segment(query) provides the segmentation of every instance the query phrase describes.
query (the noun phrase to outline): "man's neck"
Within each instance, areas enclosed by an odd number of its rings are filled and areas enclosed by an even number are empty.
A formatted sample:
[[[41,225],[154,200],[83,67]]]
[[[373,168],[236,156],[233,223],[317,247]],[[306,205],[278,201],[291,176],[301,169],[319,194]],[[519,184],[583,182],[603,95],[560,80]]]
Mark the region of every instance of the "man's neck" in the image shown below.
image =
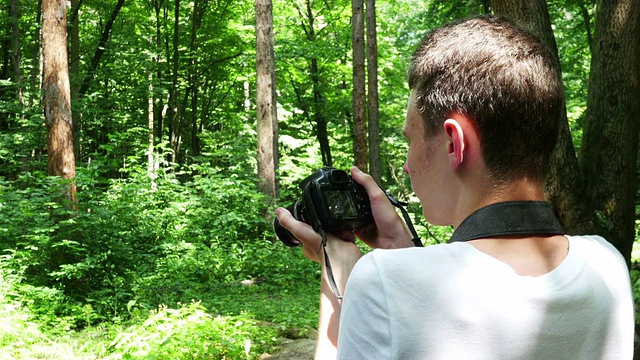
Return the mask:
[[[500,183],[493,181],[476,181],[474,185],[464,187],[460,194],[459,199],[453,211],[453,226],[455,230],[465,218],[477,210],[488,205],[501,202],[514,201],[545,201],[543,183],[540,181],[534,181],[530,179],[524,178],[519,180],[506,183]]]

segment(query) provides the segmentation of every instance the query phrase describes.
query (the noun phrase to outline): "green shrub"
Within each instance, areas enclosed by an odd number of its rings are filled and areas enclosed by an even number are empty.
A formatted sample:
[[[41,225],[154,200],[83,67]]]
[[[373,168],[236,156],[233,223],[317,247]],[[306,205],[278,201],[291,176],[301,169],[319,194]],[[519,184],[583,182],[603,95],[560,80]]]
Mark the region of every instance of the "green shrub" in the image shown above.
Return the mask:
[[[199,302],[195,302],[175,310],[162,306],[155,312],[142,324],[133,326],[118,335],[111,345],[112,354],[107,358],[112,359],[137,359],[141,358],[164,359],[256,359],[264,352],[271,349],[276,340],[276,333],[274,329],[261,326],[247,314],[231,317],[213,316],[207,313],[205,308]]]

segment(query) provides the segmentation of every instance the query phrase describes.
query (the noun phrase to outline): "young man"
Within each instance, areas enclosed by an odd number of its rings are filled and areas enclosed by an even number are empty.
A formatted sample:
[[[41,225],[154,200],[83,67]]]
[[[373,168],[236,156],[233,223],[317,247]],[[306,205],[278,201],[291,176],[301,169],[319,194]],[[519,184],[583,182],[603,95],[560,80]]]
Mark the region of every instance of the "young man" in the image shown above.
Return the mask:
[[[413,56],[409,73],[410,96],[404,132],[410,144],[403,172],[408,174],[427,220],[434,225],[453,225],[455,232],[449,243],[421,248],[412,247],[411,234],[371,177],[352,167],[352,177],[369,192],[376,228],[354,231],[358,237],[377,250],[362,257],[350,234],[329,235],[327,251],[339,291],[346,290],[343,303],[328,285],[320,236],[308,225],[297,221],[284,209],[277,209],[278,220],[302,243],[305,256],[323,264],[322,290],[317,358],[380,359],[631,359],[633,350],[634,310],[628,271],[621,255],[605,240],[596,236],[566,236],[544,200],[543,184],[550,156],[554,147],[564,100],[560,76],[551,53],[537,39],[498,17],[477,17],[443,26],[427,35]]]

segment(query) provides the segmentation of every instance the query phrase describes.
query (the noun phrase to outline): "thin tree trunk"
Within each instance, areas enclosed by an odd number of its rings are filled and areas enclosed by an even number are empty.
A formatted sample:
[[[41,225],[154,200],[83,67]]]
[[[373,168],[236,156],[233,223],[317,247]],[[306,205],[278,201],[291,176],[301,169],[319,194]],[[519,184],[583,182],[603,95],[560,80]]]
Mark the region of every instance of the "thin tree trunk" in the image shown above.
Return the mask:
[[[167,118],[169,122],[169,143],[172,150],[170,161],[174,164],[177,160],[178,142],[178,119],[180,110],[178,107],[178,98],[179,62],[179,32],[180,0],[175,0],[174,5],[174,26],[172,46],[172,82],[168,101]]]
[[[156,134],[155,135],[158,142],[163,142],[163,130],[164,126],[163,119],[163,109],[164,105],[155,99],[155,94],[154,97],[154,113],[155,130]],[[162,37],[160,17],[160,11],[164,0],[154,0],[153,4],[155,12],[155,41],[156,53],[160,53],[162,46]],[[163,77],[159,65],[159,54],[154,57],[153,63],[155,67],[156,75],[156,81],[161,84]]]
[[[70,92],[67,47],[67,29],[66,2],[61,0],[44,0],[43,5],[43,33],[44,79],[43,83],[44,103],[44,112],[48,134],[48,174],[55,176],[60,176],[65,179],[75,179],[75,160],[73,148],[72,119],[70,99]],[[67,186],[65,196],[68,201],[76,203],[76,182],[72,180]]]
[[[20,35],[18,25],[18,10],[19,4],[18,0],[11,0],[10,7],[11,26],[12,52],[12,57],[14,68],[15,81],[17,86],[17,99],[21,109],[24,109],[25,103],[23,93],[23,77],[21,68],[22,64],[22,60],[20,46]],[[24,114],[21,114],[21,118],[24,118]]]
[[[580,0],[578,3],[580,8],[584,26],[587,35],[588,45],[589,43],[589,48],[592,49],[593,39],[593,32],[591,28],[591,17],[589,13],[589,11],[586,4],[585,4],[584,0]]]
[[[29,98],[28,103],[29,106],[33,106],[34,102],[39,99],[39,91],[42,86],[42,79],[43,75],[42,66],[42,56],[40,43],[42,36],[41,32],[42,12],[42,0],[38,0],[37,4],[36,23],[33,36],[34,42],[32,57],[32,63],[30,75],[32,94]]]
[[[191,134],[191,148],[194,156],[198,156],[200,153],[200,148],[198,126],[198,110],[199,84],[198,84],[200,77],[198,74],[196,66],[196,56],[199,44],[197,34],[201,26],[203,18],[207,9],[208,4],[208,0],[203,0],[199,2],[196,2],[194,8],[192,16],[192,27],[190,43],[190,49],[191,55],[189,61],[190,74],[188,91],[191,95],[190,109],[191,123],[190,136]]]
[[[314,120],[315,120],[317,136],[320,147],[322,160],[324,166],[332,166],[332,158],[328,134],[327,121],[324,115],[324,99],[320,87],[320,76],[318,66],[318,58],[312,57],[310,63],[310,71],[312,82],[313,101],[314,111]]]
[[[268,196],[271,203],[266,210],[266,214],[272,213],[271,205],[275,204],[276,192],[276,183],[275,178],[277,150],[277,121],[275,88],[274,57],[273,20],[271,0],[255,0],[256,18],[256,38],[257,104],[257,155],[259,190]]]
[[[353,58],[353,121],[354,143],[354,164],[364,171],[368,171],[368,155],[366,113],[365,104],[365,60],[364,27],[364,5],[363,0],[352,0],[352,36]]]
[[[378,81],[378,61],[377,38],[375,0],[367,0],[366,9],[367,53],[367,55],[368,115],[369,155],[370,174],[378,184],[381,184],[382,169],[380,143],[379,106]]]
[[[147,155],[148,159],[147,170],[147,174],[150,180],[151,190],[154,191],[157,189],[157,185],[155,181],[157,177],[157,170],[155,158],[154,139],[154,98],[153,75],[153,68],[149,72],[148,78],[149,84],[148,88],[149,92],[148,99],[148,151]]]

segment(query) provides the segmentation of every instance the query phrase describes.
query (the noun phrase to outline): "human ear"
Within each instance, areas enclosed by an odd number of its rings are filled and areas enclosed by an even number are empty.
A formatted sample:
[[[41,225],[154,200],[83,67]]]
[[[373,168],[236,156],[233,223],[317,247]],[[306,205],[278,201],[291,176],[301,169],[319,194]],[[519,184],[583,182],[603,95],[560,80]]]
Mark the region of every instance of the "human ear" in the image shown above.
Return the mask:
[[[450,164],[454,170],[458,168],[464,161],[465,145],[465,140],[464,133],[461,126],[458,121],[450,118],[444,122],[444,130],[449,140],[448,145],[448,153]]]

